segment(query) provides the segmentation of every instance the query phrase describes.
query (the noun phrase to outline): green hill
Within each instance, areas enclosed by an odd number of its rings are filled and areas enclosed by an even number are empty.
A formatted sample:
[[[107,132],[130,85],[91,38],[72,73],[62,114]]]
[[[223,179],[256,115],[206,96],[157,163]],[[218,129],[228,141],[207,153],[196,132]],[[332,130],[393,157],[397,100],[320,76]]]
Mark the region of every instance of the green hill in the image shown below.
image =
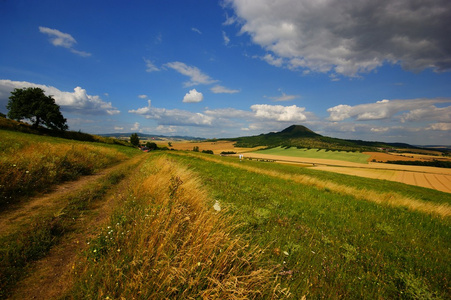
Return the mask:
[[[255,147],[259,146],[276,147],[280,146],[285,147],[312,148],[347,151],[372,151],[378,148],[390,148],[394,147],[399,148],[417,148],[408,144],[396,143],[373,142],[357,140],[347,140],[323,136],[314,132],[306,127],[301,125],[293,125],[279,132],[273,132],[265,134],[261,134],[256,136],[241,137],[230,139],[230,140],[236,141],[236,147]]]

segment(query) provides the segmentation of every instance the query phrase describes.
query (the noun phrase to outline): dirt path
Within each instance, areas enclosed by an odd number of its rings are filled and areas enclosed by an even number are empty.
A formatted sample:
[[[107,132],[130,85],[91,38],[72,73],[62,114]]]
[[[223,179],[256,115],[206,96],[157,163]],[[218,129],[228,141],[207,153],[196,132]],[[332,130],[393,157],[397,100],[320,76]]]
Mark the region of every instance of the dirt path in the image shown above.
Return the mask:
[[[59,208],[64,207],[64,203],[61,200],[64,196],[82,189],[87,184],[102,178],[126,164],[133,163],[138,157],[133,158],[133,159],[123,162],[92,175],[83,176],[77,180],[66,182],[55,187],[52,192],[42,195],[35,196],[30,199],[19,204],[13,207],[0,212],[0,235],[4,235],[13,230],[34,216],[39,215],[47,211],[57,212]]]
[[[109,219],[109,217],[117,203],[117,198],[115,193],[111,192],[103,199],[98,201],[93,209],[90,210],[81,217],[77,219],[73,232],[64,236],[59,244],[53,247],[45,257],[34,263],[28,276],[18,283],[16,288],[13,292],[9,299],[58,299],[72,286],[73,280],[73,275],[72,271],[81,252],[88,247],[87,240],[96,235],[98,231]],[[62,204],[57,199],[81,189],[94,180],[98,180],[103,177],[120,168],[139,163],[144,160],[145,156],[137,156],[116,166],[106,169],[94,175],[84,177],[76,181],[66,183],[60,186],[53,192],[47,195],[40,197],[36,197],[22,207],[3,215],[1,221],[5,223],[11,230],[11,226],[17,222],[25,223],[30,217],[28,213],[36,216],[44,210],[48,210],[52,209],[57,211]],[[127,183],[123,181],[119,183],[118,188]]]

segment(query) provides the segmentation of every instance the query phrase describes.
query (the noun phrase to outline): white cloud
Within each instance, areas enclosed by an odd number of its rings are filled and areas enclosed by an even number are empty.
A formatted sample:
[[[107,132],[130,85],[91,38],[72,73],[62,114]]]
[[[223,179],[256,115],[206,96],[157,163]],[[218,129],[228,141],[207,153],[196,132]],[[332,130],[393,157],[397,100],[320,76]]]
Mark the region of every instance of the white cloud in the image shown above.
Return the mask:
[[[272,97],[266,97],[268,98],[278,102],[289,101],[296,99],[300,97],[300,95],[288,95],[282,91],[280,90],[278,91],[281,91],[281,95],[280,96]]]
[[[216,85],[210,89],[212,92],[216,94],[225,93],[231,94],[238,93],[241,91],[239,90],[233,89],[229,89],[223,86],[219,85]]]
[[[159,71],[159,68],[155,66],[153,62],[152,61],[148,59],[144,59],[146,66],[146,72],[152,72]]]
[[[117,131],[123,131],[124,129],[124,127],[114,126],[114,130]]]
[[[142,95],[138,95],[139,98],[142,99],[146,99],[149,97],[147,95],[143,94]]]
[[[433,123],[435,124],[431,124],[427,129],[427,130],[444,131],[451,131],[451,123]]]
[[[364,0],[360,1],[350,0],[325,0],[321,1],[301,0],[286,0],[282,1],[264,0],[255,1],[241,0],[225,0],[236,14],[231,17],[227,16],[226,24],[239,24],[241,27],[240,34],[247,33],[253,42],[267,51],[273,52],[276,58],[266,57],[269,63],[294,69],[300,68],[320,72],[332,72],[355,77],[358,73],[370,71],[380,66],[385,62],[400,63],[403,68],[410,70],[422,70],[426,68],[432,68],[438,71],[451,71],[451,41],[449,37],[449,17],[451,13],[451,1],[420,1],[402,0],[382,1]],[[286,63],[276,60],[280,58],[286,59]]]
[[[183,75],[190,77],[190,81],[183,83],[187,87],[202,84],[211,84],[216,82],[218,81],[211,78],[207,75],[203,73],[196,67],[186,65],[185,63],[176,61],[177,62],[170,62],[166,64],[165,65],[165,66],[175,70],[176,71]]]
[[[156,120],[159,125],[186,126],[208,126],[212,125],[213,118],[204,114],[200,113],[195,113],[183,110],[175,109],[170,110],[163,108],[155,108],[151,106],[151,100],[148,100],[148,106],[134,110],[129,110],[129,113],[140,115],[148,119]]]
[[[202,34],[202,32],[198,29],[194,27],[192,27],[191,30],[199,34]]]
[[[389,119],[400,113],[404,113],[399,116],[402,122],[408,121],[429,120],[449,120],[451,117],[451,107],[438,108],[433,104],[442,103],[451,103],[451,99],[443,98],[430,99],[424,98],[417,98],[419,99],[397,100],[386,100],[386,99],[372,103],[353,106],[345,105],[340,104],[327,110],[330,113],[329,120],[334,121],[342,121],[349,118],[353,118],[360,121]]]
[[[39,29],[40,32],[46,34],[50,36],[50,41],[54,46],[67,48],[68,49],[73,53],[83,57],[87,57],[92,55],[91,54],[86,52],[77,50],[72,47],[78,42],[69,34],[68,33],[64,33],[58,30],[40,26]]]
[[[268,53],[264,56],[260,58],[265,61],[269,64],[277,67],[281,67],[283,64],[283,59],[279,57],[280,58],[275,58],[273,55]]]
[[[255,112],[255,117],[260,119],[264,119],[277,121],[290,122],[301,122],[306,120],[307,118],[305,114],[305,108],[294,105],[290,106],[274,105],[260,104],[256,104],[251,106],[251,110]]]
[[[224,31],[222,31],[222,35],[223,37],[224,43],[226,46],[230,43],[230,39]]]
[[[184,96],[183,101],[185,103],[197,103],[202,101],[203,99],[203,94],[199,92],[195,89],[192,89]]]
[[[106,102],[96,95],[88,95],[85,89],[79,87],[75,87],[73,92],[64,92],[52,86],[48,86],[44,85],[21,81],[0,80],[0,103],[4,103],[6,105],[11,92],[16,88],[20,88],[37,87],[43,89],[46,95],[50,95],[54,98],[56,103],[60,106],[62,111],[73,112],[83,114],[99,115],[104,114],[113,115],[121,112],[114,107],[113,107],[111,102]]]
[[[132,128],[129,129],[132,131],[140,131],[140,124],[139,122],[135,122]]]

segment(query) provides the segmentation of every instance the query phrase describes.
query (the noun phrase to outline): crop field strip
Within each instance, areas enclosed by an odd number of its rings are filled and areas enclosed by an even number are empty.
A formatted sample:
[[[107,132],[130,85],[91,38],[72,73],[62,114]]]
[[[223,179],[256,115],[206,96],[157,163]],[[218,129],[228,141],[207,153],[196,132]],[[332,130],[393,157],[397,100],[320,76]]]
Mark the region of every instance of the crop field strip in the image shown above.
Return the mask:
[[[426,174],[434,174],[444,182],[451,181],[451,172],[449,169],[441,168],[427,167],[411,166],[388,164],[375,163],[363,164],[355,163],[347,161],[343,161],[324,159],[317,159],[300,157],[298,158],[276,155],[255,153],[245,155],[245,158],[272,160],[276,162],[284,162],[308,164],[312,165],[321,170],[334,171],[345,174],[352,175],[355,170],[355,175],[365,177],[382,179],[395,181],[407,184],[430,188],[449,193],[451,192],[451,185],[446,185],[428,184],[423,175]],[[390,176],[383,176],[381,172],[382,170],[395,172]],[[373,174],[380,174],[379,178]],[[361,172],[356,171],[361,169]]]
[[[248,166],[244,163],[227,162],[213,157],[198,156],[190,153],[173,153],[179,155],[193,156],[218,163],[244,169],[253,172],[293,181],[298,183],[315,186],[319,188],[328,189],[341,194],[350,195],[357,198],[385,205],[397,207],[405,207],[409,209],[422,212],[436,215],[442,217],[451,217],[451,206],[445,203],[443,204],[437,204],[429,202],[425,202],[417,199],[410,198],[394,193],[382,193],[363,189],[363,190],[340,184],[329,182],[304,175],[300,175],[292,176],[265,169]]]

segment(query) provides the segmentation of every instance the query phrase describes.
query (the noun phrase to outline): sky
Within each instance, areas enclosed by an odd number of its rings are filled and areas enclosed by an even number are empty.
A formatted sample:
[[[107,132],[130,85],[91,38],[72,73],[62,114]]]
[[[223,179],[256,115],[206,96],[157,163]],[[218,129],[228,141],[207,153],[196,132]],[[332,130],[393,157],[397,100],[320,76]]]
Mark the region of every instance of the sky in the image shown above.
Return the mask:
[[[451,0],[222,0],[149,0],[145,1],[49,0],[0,0],[0,112],[7,114],[6,105],[14,88],[40,87],[55,99],[71,130],[96,134],[132,132],[173,136],[178,135],[211,138],[221,138],[256,135],[281,130],[293,124],[303,125],[322,135],[339,138],[389,142],[401,142],[419,145],[451,145]]]

